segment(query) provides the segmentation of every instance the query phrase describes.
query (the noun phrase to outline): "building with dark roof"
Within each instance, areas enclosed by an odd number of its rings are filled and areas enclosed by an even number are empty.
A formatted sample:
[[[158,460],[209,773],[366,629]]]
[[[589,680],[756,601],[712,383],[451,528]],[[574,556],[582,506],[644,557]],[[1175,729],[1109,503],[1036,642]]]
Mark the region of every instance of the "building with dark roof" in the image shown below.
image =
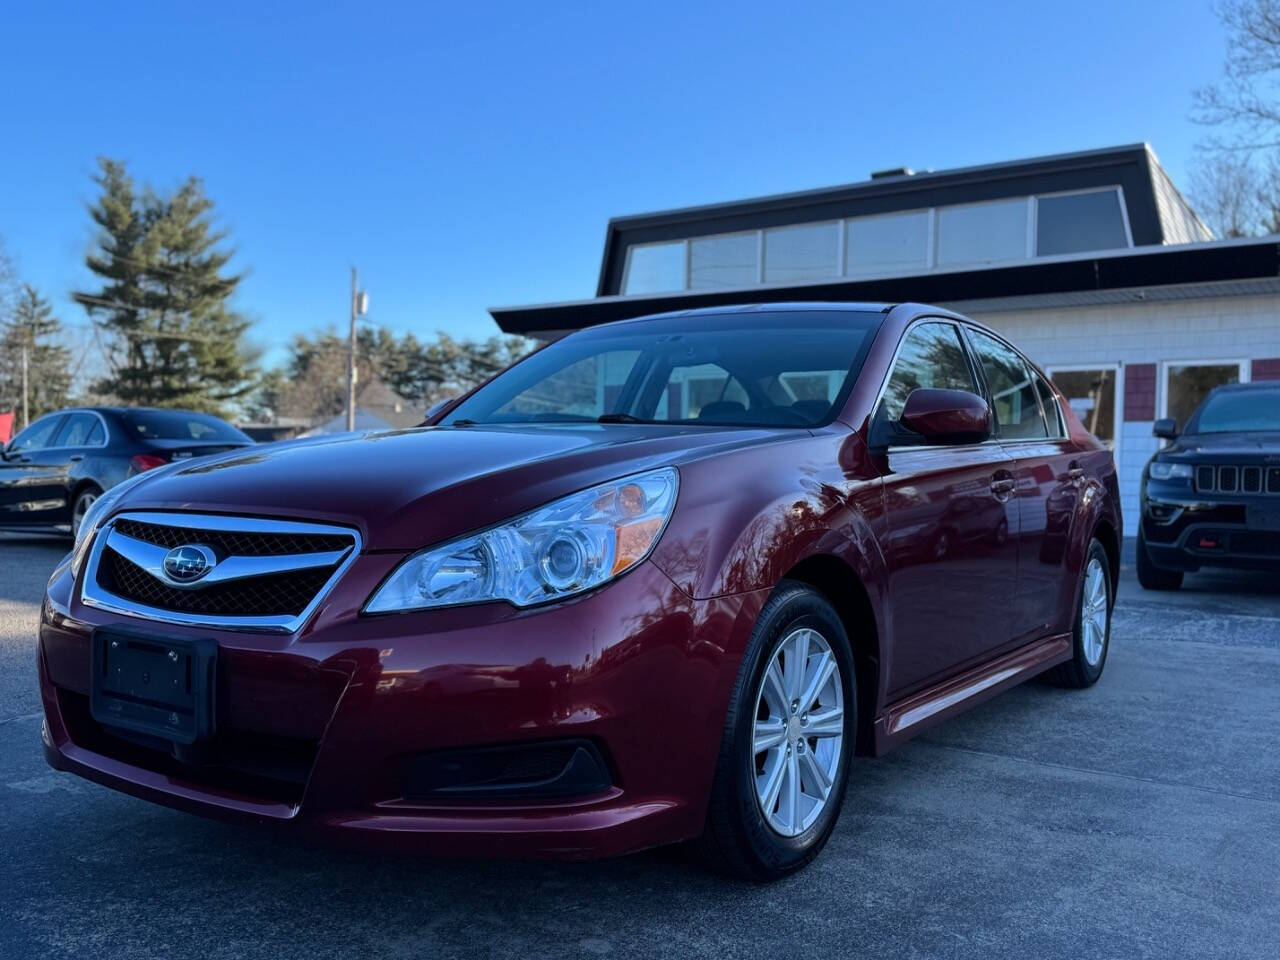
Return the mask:
[[[976,317],[1011,337],[1052,374],[1086,424],[1117,452],[1126,510],[1134,516],[1141,467],[1157,446],[1150,425],[1159,415],[1185,419],[1206,391],[1218,383],[1280,377],[1280,237],[1218,241],[1179,193],[1148,144],[1112,148],[919,174],[905,167],[873,174],[869,180],[837,187],[615,218],[608,223],[595,297],[580,301],[492,309],[502,330],[547,339],[584,326],[653,313],[724,304],[799,301],[919,301],[937,303]]]

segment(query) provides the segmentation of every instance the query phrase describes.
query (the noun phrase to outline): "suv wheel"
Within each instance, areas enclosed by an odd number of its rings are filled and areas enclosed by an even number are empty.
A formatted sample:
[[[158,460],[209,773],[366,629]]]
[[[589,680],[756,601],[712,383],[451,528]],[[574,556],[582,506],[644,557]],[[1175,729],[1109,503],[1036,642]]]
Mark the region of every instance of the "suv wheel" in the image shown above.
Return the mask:
[[[716,866],[755,882],[773,880],[799,869],[813,859],[829,839],[840,813],[855,736],[857,710],[852,651],[841,621],[828,601],[808,585],[784,581],[763,608],[749,641],[730,702],[701,849]]]

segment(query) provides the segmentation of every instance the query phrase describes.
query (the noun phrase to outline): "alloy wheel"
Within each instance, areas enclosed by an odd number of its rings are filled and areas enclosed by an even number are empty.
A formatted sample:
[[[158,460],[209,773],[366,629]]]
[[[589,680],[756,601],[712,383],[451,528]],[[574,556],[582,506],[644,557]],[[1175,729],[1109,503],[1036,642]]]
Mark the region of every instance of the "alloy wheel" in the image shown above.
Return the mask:
[[[1091,557],[1087,566],[1081,600],[1081,620],[1083,650],[1086,661],[1092,666],[1097,666],[1104,653],[1107,636],[1107,619],[1109,602],[1107,576],[1102,564],[1096,557]]]
[[[753,755],[757,801],[768,825],[777,833],[791,838],[804,832],[819,818],[831,798],[839,770],[845,728],[843,682],[839,665],[827,640],[813,628],[799,628],[784,636],[771,653],[756,696]]]
[[[78,497],[74,503],[71,526],[73,536],[78,535],[80,527],[86,514],[98,497],[98,493],[86,492]]]

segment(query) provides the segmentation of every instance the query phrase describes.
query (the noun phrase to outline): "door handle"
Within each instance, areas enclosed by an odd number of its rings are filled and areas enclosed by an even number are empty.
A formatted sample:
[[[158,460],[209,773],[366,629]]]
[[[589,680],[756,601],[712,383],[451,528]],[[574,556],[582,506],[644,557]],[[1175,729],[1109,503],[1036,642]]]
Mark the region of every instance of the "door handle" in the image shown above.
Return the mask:
[[[997,499],[1004,500],[1016,490],[1016,480],[1011,477],[1002,477],[998,475],[991,482],[990,489]]]
[[[1085,472],[1083,468],[1079,465],[1077,461],[1070,461],[1067,476],[1070,480],[1078,480],[1082,478]]]
[[[84,459],[84,454],[77,454],[69,456],[69,462],[78,462]]]

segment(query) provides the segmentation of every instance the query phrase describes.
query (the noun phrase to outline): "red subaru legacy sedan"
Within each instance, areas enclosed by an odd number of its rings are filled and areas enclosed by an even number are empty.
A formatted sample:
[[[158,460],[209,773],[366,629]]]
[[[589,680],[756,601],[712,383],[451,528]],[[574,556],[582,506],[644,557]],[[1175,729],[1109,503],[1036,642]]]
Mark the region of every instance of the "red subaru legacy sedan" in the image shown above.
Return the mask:
[[[774,879],[811,861],[834,830],[854,754],[880,755],[954,713],[1040,673],[1074,688],[1093,685],[1105,666],[1122,531],[1113,458],[1080,424],[1045,376],[1001,336],[961,316],[922,305],[799,304],[709,309],[596,326],[550,344],[411,430],[251,449],[147,472],[98,499],[48,586],[38,644],[46,755],[52,766],[177,809],[247,821],[279,821],[372,849],[509,856],[600,856],[693,839],[711,859],[748,878]]]

